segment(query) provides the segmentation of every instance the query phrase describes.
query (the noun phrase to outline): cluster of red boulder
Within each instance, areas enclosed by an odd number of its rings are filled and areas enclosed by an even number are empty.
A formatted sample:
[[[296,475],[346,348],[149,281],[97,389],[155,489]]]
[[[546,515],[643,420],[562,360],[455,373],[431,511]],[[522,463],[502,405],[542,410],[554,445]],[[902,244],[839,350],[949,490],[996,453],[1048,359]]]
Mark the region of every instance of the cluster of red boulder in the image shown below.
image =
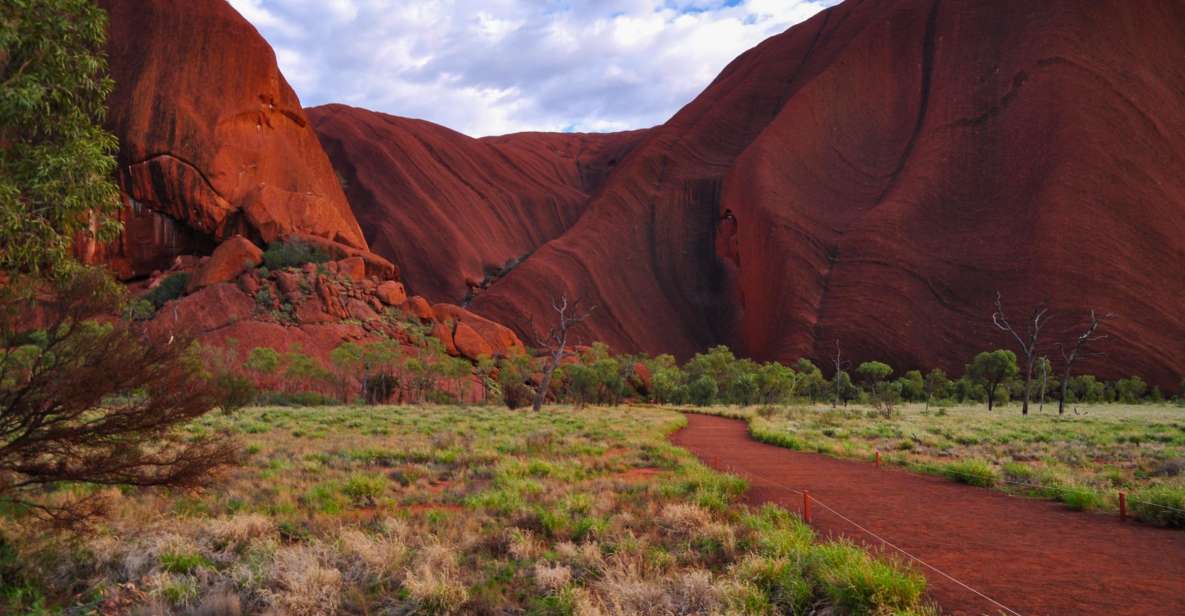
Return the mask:
[[[248,240],[238,235],[220,244],[208,258],[179,258],[174,268],[157,274],[148,285],[150,289],[181,272],[190,274],[184,296],[164,304],[147,326],[156,337],[183,334],[208,342],[225,344],[232,339],[238,342],[244,354],[254,347],[270,347],[283,352],[298,344],[303,351],[324,360],[341,342],[395,339],[409,346],[419,343],[416,338],[409,336],[403,324],[412,319],[422,324],[441,342],[448,353],[475,361],[525,352],[524,345],[511,330],[454,305],[440,304],[434,306],[419,296],[408,297],[402,283],[368,274],[365,261],[358,256],[271,271],[263,266],[263,251]]]

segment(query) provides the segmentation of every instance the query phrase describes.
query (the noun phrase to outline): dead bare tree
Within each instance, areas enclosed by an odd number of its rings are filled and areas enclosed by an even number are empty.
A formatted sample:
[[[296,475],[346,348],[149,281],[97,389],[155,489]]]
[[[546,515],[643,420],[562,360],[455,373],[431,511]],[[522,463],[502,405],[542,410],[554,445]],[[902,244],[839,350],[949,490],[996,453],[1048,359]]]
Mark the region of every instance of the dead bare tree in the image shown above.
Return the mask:
[[[585,310],[580,307],[581,299],[570,302],[566,296],[562,296],[557,300],[553,299],[552,305],[557,315],[557,322],[539,342],[539,346],[547,350],[548,362],[545,367],[539,387],[535,395],[533,406],[535,412],[540,411],[545,401],[553,374],[566,355],[569,335],[572,329],[589,318],[596,307],[591,307]]]
[[[992,316],[993,322],[997,328],[1012,335],[1019,345],[1021,353],[1025,360],[1025,376],[1024,397],[1022,409],[1022,415],[1028,415],[1031,396],[1034,367],[1037,349],[1041,330],[1050,317],[1048,306],[1043,303],[1035,307],[1030,318],[1026,322],[1024,332],[1017,331],[1006,318],[1002,304],[1002,294],[997,291],[995,303],[996,309]]]
[[[1051,363],[1047,357],[1041,357],[1038,361],[1038,365],[1040,373],[1041,382],[1040,389],[1040,401],[1039,412],[1043,412],[1043,408],[1046,401],[1048,385],[1049,374],[1052,368]]]
[[[1071,371],[1076,361],[1082,357],[1091,356],[1099,356],[1103,354],[1089,351],[1087,347],[1092,343],[1106,339],[1108,335],[1101,335],[1097,333],[1103,322],[1117,317],[1114,313],[1108,313],[1099,318],[1095,310],[1091,310],[1087,327],[1068,347],[1063,344],[1058,344],[1064,363],[1064,369],[1061,387],[1061,394],[1058,407],[1059,416],[1064,414],[1064,407],[1067,396]]]
[[[837,338],[835,342],[835,354],[832,359],[835,370],[833,381],[834,394],[833,403],[833,409],[837,408],[839,404],[841,396],[841,380],[840,376],[851,363],[842,359],[842,352],[840,342]]]

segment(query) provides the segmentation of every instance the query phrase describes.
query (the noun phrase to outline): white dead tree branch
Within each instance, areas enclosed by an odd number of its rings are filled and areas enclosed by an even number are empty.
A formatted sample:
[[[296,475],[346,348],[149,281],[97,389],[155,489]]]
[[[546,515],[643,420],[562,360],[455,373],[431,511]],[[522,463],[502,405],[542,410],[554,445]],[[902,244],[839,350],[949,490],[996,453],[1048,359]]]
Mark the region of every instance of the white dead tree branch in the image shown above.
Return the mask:
[[[534,399],[533,410],[537,412],[541,410],[546,398],[552,377],[566,355],[569,338],[572,329],[588,319],[595,310],[595,306],[585,309],[581,308],[582,298],[570,302],[566,296],[562,296],[558,299],[553,299],[552,304],[557,320],[544,337],[538,341],[538,346],[546,350],[548,355],[548,361]]]

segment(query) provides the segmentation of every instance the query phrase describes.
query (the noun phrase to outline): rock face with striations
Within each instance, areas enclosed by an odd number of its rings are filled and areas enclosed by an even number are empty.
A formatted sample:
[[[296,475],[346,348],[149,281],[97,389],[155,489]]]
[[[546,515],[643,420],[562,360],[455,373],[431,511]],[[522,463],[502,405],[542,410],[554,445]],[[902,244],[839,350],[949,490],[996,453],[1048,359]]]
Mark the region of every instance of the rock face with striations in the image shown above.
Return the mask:
[[[356,250],[368,247],[333,171],[292,89],[278,70],[273,50],[251,25],[223,0],[100,0],[109,15],[109,61],[116,88],[109,105],[108,125],[120,140],[119,179],[127,201],[126,234],[115,247],[82,247],[86,258],[116,262],[124,274],[141,274],[163,266],[177,253],[208,252],[217,243],[238,233],[261,243],[303,232]]]
[[[471,309],[524,332],[549,317],[551,298],[565,292],[599,305],[585,334],[620,349],[689,354],[715,343],[730,343],[747,355],[764,359],[827,358],[839,339],[853,361],[883,359],[899,369],[937,366],[958,372],[976,351],[1008,345],[1010,339],[991,327],[992,302],[998,289],[1017,319],[1042,300],[1060,314],[1047,339],[1065,339],[1089,308],[1122,316],[1108,325],[1107,357],[1085,367],[1111,377],[1136,373],[1174,389],[1185,369],[1185,314],[1179,303],[1185,292],[1185,97],[1185,4],[1152,0],[877,0],[849,0],[760,45],[734,61],[703,94],[664,125],[650,131],[609,177],[578,222],[477,298]]]
[[[642,136],[644,131],[603,135],[526,133],[478,140],[428,122],[397,117],[341,105],[330,105],[306,111],[345,186],[349,201],[374,251],[398,265],[409,292],[440,302],[463,303],[510,270],[540,246],[563,233],[580,218],[590,197]]]

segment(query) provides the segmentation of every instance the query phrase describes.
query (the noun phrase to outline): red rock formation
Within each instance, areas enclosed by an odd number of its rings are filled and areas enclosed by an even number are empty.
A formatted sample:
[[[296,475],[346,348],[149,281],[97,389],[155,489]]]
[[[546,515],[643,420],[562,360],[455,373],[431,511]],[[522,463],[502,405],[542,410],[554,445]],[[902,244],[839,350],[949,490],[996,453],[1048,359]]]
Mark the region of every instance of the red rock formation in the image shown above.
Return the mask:
[[[1058,329],[1068,329],[1087,308],[1116,312],[1105,359],[1089,367],[1110,376],[1140,374],[1163,386],[1175,386],[1185,369],[1185,313],[1179,306],[1185,291],[1185,127],[1185,5],[1154,0],[960,0],[850,0],[762,44],[734,61],[703,94],[663,126],[652,130],[615,171],[575,225],[477,298],[472,309],[524,332],[531,322],[546,322],[553,295],[584,296],[599,307],[585,333],[618,349],[687,354],[724,341],[757,358],[825,357],[839,338],[854,360],[884,359],[899,369],[939,366],[958,372],[975,351],[1009,344],[990,324],[991,302],[998,289],[1017,314],[1044,298],[1062,315]]]
[[[514,265],[544,243],[560,235],[580,217],[589,198],[644,132],[605,135],[529,133],[477,140],[428,122],[397,117],[339,105],[331,105],[306,111],[345,186],[348,197],[374,251],[398,264],[409,292],[440,302],[462,303],[472,292]]]
[[[82,255],[117,262],[125,276],[163,267],[174,254],[210,250],[215,242],[239,233],[267,242],[299,231],[364,251],[366,243],[333,171],[291,88],[278,70],[273,51],[253,27],[223,0],[100,0],[110,16],[109,49],[111,72],[117,87],[110,101],[108,124],[120,140],[120,182],[130,206],[125,236],[117,245],[104,250],[82,246]]]
[[[251,242],[241,236],[235,236],[219,245],[208,260],[200,266],[190,279],[187,290],[191,293],[199,289],[215,284],[234,281],[241,274],[248,269],[260,265],[263,260],[263,252]]]

